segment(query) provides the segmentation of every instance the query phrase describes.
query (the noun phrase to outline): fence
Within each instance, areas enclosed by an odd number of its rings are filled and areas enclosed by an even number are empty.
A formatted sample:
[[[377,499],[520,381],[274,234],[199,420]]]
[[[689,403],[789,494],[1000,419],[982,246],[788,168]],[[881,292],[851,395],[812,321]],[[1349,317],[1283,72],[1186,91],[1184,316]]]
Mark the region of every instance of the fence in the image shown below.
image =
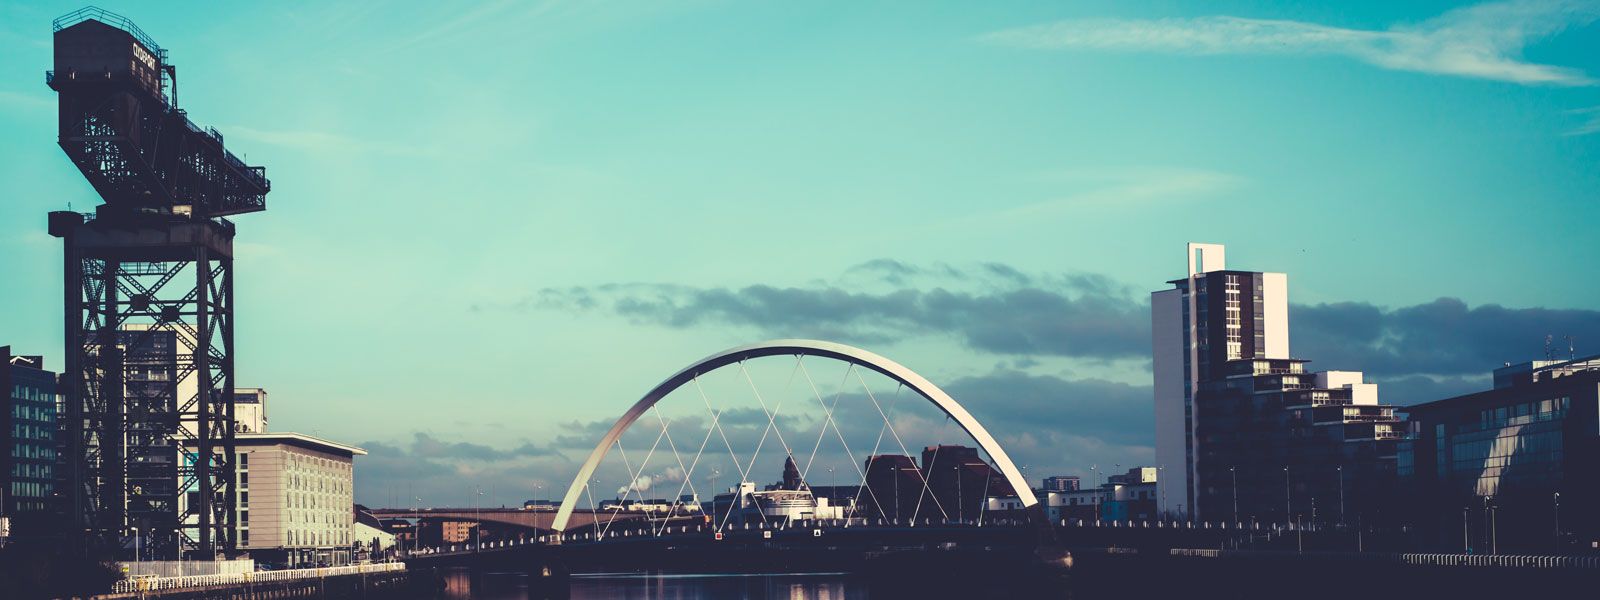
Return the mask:
[[[240,585],[359,574],[405,571],[405,562],[392,562],[336,567],[202,575],[175,577],[143,577],[118,581],[113,588],[113,593],[123,593],[180,589],[224,585]]]
[[[184,577],[191,576],[247,573],[255,571],[255,561],[250,558],[228,561],[152,561],[122,562],[117,565],[128,578],[149,577]]]

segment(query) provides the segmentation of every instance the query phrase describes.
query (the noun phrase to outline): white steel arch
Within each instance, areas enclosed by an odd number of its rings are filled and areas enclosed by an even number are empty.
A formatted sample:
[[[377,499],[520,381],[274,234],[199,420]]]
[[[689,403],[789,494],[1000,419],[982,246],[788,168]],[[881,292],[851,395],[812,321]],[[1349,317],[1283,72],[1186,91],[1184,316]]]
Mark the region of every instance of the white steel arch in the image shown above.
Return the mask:
[[[825,357],[863,366],[891,378],[929,400],[963,428],[989,456],[1018,495],[1023,507],[1031,512],[1038,503],[1028,483],[997,442],[978,421],[945,392],[920,375],[893,361],[871,352],[839,343],[800,339],[781,339],[734,347],[699,360],[663,381],[644,396],[610,428],[580,469],[564,498],[552,526],[554,531],[564,531],[583,489],[607,452],[636,420],[668,394],[702,374],[753,358],[788,355]]]

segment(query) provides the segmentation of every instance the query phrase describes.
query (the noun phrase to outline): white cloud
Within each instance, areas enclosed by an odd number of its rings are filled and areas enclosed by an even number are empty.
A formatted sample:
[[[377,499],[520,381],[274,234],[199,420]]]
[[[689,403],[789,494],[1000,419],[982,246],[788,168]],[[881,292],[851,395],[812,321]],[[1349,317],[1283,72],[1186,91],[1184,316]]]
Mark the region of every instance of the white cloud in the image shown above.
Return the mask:
[[[1237,54],[1345,55],[1385,69],[1477,78],[1528,85],[1590,86],[1599,82],[1577,69],[1526,62],[1521,51],[1531,42],[1556,34],[1567,28],[1586,25],[1600,18],[1600,0],[1517,0],[1458,8],[1414,25],[1396,24],[1385,30],[1348,29],[1303,22],[1219,16],[1149,20],[1127,19],[1072,19],[1049,24],[998,31],[979,37],[986,42],[1032,48],[1163,52],[1194,55]]]
[[[1586,115],[1586,121],[1574,129],[1565,133],[1565,135],[1573,136],[1600,133],[1600,106],[1566,111],[1570,114]]]

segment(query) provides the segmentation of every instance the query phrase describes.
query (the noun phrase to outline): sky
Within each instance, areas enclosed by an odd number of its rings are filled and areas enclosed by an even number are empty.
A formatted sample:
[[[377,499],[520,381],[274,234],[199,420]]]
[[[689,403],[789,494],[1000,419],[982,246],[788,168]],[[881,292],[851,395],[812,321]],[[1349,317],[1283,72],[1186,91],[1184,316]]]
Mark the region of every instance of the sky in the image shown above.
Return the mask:
[[[356,501],[375,506],[509,504],[567,489],[584,455],[625,409],[666,376],[720,349],[770,338],[816,338],[856,345],[902,363],[947,390],[991,430],[1030,477],[1101,472],[1153,462],[1148,295],[1183,274],[1185,242],[1226,243],[1232,268],[1289,273],[1292,353],[1322,369],[1364,370],[1386,403],[1411,404],[1487,388],[1494,366],[1544,357],[1546,335],[1574,335],[1578,355],[1600,353],[1596,228],[1600,215],[1600,1],[1394,2],[751,3],[723,2],[108,3],[168,49],[191,119],[222,130],[230,149],[273,179],[266,212],[237,217],[237,384],[268,389],[271,427],[360,445]],[[90,210],[99,200],[54,143],[50,22],[79,4],[11,1],[0,6],[0,342],[61,364],[60,244],[44,232],[48,210]],[[703,467],[679,469],[646,450],[664,428],[684,447],[715,431],[743,444],[792,428],[749,468],[724,455],[709,463],[725,488],[733,474],[775,481],[784,451],[862,436],[820,451],[817,466],[846,484],[884,418],[869,409],[895,386],[810,360],[816,381],[794,390],[796,365],[774,358],[745,389],[724,372],[720,398],[674,393],[661,424],[630,429],[632,463],[610,476],[710,486]],[[903,447],[960,442],[938,415],[902,405]],[[746,388],[806,406],[772,420]],[[722,401],[731,404],[723,430],[709,427]]]

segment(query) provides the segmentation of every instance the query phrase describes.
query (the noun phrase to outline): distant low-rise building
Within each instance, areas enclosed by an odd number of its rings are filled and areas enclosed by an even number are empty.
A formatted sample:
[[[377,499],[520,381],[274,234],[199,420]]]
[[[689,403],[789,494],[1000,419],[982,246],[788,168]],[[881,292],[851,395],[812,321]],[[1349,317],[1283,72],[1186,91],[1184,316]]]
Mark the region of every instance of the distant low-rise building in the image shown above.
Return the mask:
[[[1072,491],[1076,491],[1080,489],[1081,481],[1079,476],[1053,476],[1044,478],[1042,482],[1042,490],[1047,492],[1052,491],[1059,492]]]

